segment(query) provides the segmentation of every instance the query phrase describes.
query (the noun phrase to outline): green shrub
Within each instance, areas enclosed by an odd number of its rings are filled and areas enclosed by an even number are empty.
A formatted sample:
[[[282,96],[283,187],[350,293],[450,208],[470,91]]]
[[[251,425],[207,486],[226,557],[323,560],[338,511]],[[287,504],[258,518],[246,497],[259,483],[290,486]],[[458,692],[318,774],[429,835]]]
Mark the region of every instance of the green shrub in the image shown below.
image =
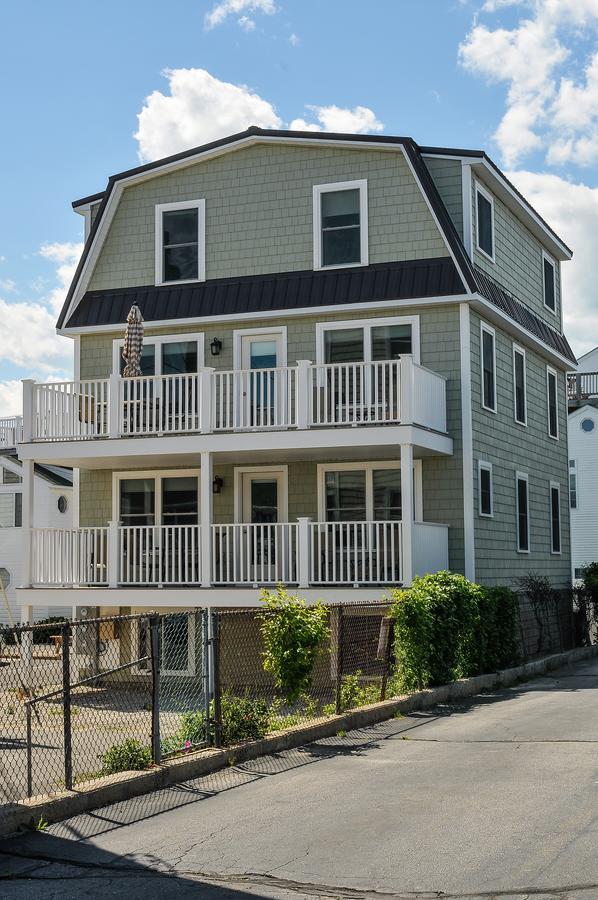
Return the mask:
[[[515,664],[517,657],[518,604],[516,594],[505,588],[484,588],[448,571],[413,579],[411,589],[393,592],[393,614],[395,625],[395,656],[397,668],[392,680],[392,693],[406,692],[452,681]]]
[[[285,699],[291,704],[309,690],[313,668],[320,645],[329,635],[326,610],[320,603],[309,606],[300,598],[289,595],[280,585],[274,593],[266,589],[261,592],[261,599],[267,609],[260,614],[260,624],[265,647],[263,658],[264,670],[273,674],[277,689],[281,690]]]
[[[358,669],[355,673],[343,676],[341,683],[340,694],[341,712],[376,703],[380,701],[381,687],[379,683],[371,682],[362,683],[362,671]]]
[[[105,754],[101,755],[102,765],[102,775],[108,775],[126,771],[135,771],[147,768],[152,763],[152,756],[150,748],[143,745],[135,739],[128,739],[123,742],[112,746]]]
[[[264,700],[252,699],[247,696],[236,696],[224,694],[221,699],[221,739],[224,746],[262,738],[268,731],[270,716],[268,704]]]

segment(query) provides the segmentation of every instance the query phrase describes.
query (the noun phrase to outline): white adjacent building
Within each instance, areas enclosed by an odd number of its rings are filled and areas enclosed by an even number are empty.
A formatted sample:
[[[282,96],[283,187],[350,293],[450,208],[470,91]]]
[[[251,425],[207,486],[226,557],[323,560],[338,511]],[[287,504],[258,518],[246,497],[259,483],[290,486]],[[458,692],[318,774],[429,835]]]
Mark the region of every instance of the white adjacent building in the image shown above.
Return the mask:
[[[577,372],[569,377],[569,456],[571,523],[571,555],[573,579],[579,580],[584,565],[598,561],[598,346],[579,359]]]

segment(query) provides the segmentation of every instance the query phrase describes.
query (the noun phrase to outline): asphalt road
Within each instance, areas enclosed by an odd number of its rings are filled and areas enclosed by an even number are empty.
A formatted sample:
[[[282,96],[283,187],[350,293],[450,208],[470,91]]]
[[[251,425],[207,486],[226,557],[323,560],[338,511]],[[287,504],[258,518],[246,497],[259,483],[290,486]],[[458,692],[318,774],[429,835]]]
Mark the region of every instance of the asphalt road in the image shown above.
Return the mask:
[[[0,844],[0,897],[50,900],[84,898],[247,900],[254,897],[423,898],[427,897],[576,900],[598,897],[598,660],[588,661],[501,693],[480,695],[471,701],[396,720],[239,766],[142,798],[112,806]]]

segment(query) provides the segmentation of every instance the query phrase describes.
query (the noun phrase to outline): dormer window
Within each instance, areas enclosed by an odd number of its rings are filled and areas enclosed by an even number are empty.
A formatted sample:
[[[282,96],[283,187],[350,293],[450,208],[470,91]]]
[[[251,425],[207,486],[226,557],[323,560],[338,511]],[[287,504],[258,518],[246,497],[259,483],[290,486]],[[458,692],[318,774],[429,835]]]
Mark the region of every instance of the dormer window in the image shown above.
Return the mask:
[[[313,189],[314,217],[314,269],[368,265],[367,180],[358,181],[334,183],[326,185],[316,185]]]
[[[157,205],[155,222],[156,234],[156,284],[181,283],[205,280],[205,200],[193,200],[182,202]]]
[[[555,267],[555,263],[544,251],[542,255],[543,269],[544,304],[552,313],[556,313]]]
[[[477,248],[494,263],[494,204],[492,196],[478,184],[476,184],[476,228]]]

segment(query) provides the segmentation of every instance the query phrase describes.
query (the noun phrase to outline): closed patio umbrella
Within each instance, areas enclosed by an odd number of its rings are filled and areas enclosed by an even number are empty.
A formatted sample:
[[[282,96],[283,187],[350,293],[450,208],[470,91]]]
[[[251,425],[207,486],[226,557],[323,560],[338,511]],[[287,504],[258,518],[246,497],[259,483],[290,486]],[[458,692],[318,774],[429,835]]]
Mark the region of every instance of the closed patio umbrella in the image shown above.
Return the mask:
[[[133,304],[128,314],[123,348],[122,353],[122,357],[125,362],[125,367],[123,373],[123,377],[139,377],[142,375],[141,366],[141,360],[143,345],[144,330],[143,325],[143,319],[139,307],[135,304]]]

